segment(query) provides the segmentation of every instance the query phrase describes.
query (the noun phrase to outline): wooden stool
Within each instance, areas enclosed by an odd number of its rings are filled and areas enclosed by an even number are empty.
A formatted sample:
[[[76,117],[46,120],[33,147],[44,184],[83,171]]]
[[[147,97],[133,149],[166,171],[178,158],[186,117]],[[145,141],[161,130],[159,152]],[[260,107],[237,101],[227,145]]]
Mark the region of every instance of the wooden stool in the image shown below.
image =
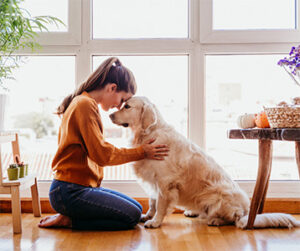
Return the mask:
[[[246,229],[252,229],[257,213],[260,214],[263,212],[264,204],[267,192],[271,172],[272,162],[272,152],[273,148],[272,144],[272,140],[276,140],[295,141],[296,160],[298,168],[299,176],[300,178],[300,128],[292,128],[270,129],[271,128],[260,129],[254,128],[256,129],[232,129],[228,131],[228,138],[233,139],[259,139],[259,163],[257,177],[255,187],[252,198],[251,203],[248,221],[247,224]]]
[[[18,139],[18,134],[15,132],[0,132],[0,194],[11,194],[12,206],[13,233],[22,233],[21,216],[21,208],[20,191],[27,188],[31,187],[32,203],[34,216],[39,217],[41,216],[41,210],[37,182],[36,176],[33,174],[29,174],[29,175],[14,181],[3,180],[2,170],[1,151],[1,144],[4,143],[11,142],[12,148],[13,156],[17,155],[20,156],[19,146]]]

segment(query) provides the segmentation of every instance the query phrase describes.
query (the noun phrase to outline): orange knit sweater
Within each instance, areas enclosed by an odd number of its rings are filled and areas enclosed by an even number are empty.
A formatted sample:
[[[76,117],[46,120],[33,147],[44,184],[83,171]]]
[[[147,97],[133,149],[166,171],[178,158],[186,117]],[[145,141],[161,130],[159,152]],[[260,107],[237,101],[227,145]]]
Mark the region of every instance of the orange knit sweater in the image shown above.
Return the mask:
[[[90,97],[87,92],[83,92],[82,94],[74,98],[67,109],[64,113],[59,131],[58,140],[58,149],[52,163],[52,168],[54,172],[54,178],[58,180],[79,184],[84,186],[99,187],[103,178],[103,167],[109,165],[117,165],[129,162],[144,159],[145,153],[142,147],[128,149],[124,148],[119,149],[104,140],[103,135],[103,126],[100,117],[98,106],[95,100]]]

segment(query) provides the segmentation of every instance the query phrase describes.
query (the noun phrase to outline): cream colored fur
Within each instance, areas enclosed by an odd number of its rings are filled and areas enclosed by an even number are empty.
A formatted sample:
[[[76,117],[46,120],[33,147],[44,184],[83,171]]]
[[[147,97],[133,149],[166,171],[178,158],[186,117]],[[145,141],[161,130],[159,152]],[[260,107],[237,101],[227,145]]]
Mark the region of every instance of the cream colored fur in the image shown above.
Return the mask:
[[[184,215],[193,217],[199,215],[210,225],[217,225],[234,224],[240,228],[246,228],[250,202],[248,197],[245,193],[216,162],[196,145],[174,130],[174,128],[165,122],[156,107],[145,97],[132,97],[121,110],[114,113],[111,116],[112,121],[116,124],[130,127],[133,132],[134,136],[132,143],[134,147],[140,145],[155,137],[156,141],[152,144],[167,144],[170,149],[169,156],[163,161],[146,159],[133,163],[135,173],[148,192],[150,197],[149,204],[149,209],[145,216],[143,215],[141,220],[145,222],[145,227],[155,228],[160,226],[164,218],[167,214],[172,212],[175,206],[186,210]],[[295,220],[292,216],[284,214],[264,214],[258,216],[255,222],[255,227],[285,227],[300,226],[300,223]]]

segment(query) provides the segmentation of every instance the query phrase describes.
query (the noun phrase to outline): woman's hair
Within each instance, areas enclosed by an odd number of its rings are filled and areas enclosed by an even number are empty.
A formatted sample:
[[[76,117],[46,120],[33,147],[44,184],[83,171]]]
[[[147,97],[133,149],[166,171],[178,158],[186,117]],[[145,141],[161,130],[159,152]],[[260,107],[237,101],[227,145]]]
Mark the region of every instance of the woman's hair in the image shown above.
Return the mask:
[[[88,79],[75,89],[73,93],[64,98],[61,104],[58,106],[56,114],[61,115],[65,112],[68,107],[73,99],[80,94],[85,91],[89,92],[90,91],[104,88],[107,84],[111,83],[115,83],[117,86],[117,91],[123,91],[132,93],[134,95],[136,92],[137,87],[133,73],[129,69],[122,65],[121,61],[116,57],[110,57],[103,62],[88,78]]]

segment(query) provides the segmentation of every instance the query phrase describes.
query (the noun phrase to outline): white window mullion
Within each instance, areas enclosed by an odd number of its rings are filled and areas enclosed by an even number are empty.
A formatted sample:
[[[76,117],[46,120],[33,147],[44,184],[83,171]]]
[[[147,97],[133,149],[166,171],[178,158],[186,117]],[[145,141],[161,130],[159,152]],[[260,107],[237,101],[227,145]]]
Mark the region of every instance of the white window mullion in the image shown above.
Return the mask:
[[[300,0],[296,0],[296,27],[299,31],[300,27],[300,17],[299,19],[300,11]]]
[[[205,148],[205,103],[204,74],[205,76],[204,69],[204,55],[201,51],[199,47],[196,47],[193,53],[190,54],[189,61],[189,107],[189,138],[194,142],[203,148]]]
[[[279,43],[281,44],[273,43],[250,43],[246,44],[244,43],[236,44],[232,44],[228,43],[230,44],[201,44],[201,47],[205,54],[215,55],[236,54],[272,54],[276,53],[287,54],[290,50],[291,47],[297,45],[294,43]]]
[[[82,29],[81,25],[84,21],[83,19],[81,23],[82,13],[82,6],[84,2],[83,2],[80,0],[69,0],[69,33],[71,33],[71,37],[74,42],[74,44],[80,44],[81,42],[81,33]]]
[[[270,181],[268,190],[267,194],[267,198],[300,198],[299,192],[300,190],[300,181]],[[132,197],[139,198],[147,198],[148,196],[147,192],[141,187],[141,185],[134,181],[102,181],[102,187],[118,191]],[[255,185],[255,181],[236,181],[243,191],[244,190],[249,197],[252,197]],[[38,184],[39,190],[39,194],[41,198],[47,198],[49,191],[51,183],[49,182],[39,182]],[[21,196],[26,198],[31,197],[30,189],[21,191]],[[0,195],[0,198],[7,197],[7,195]]]
[[[189,36],[193,45],[193,49],[189,56],[189,93],[188,126],[189,138],[194,142],[203,148],[205,148],[205,129],[203,121],[205,120],[205,115],[204,113],[205,109],[204,82],[204,56],[201,51],[200,38],[199,32],[200,30],[200,26],[199,22],[200,18],[200,13],[199,11],[200,5],[198,0],[189,0]]]
[[[199,0],[200,2],[199,10],[200,14],[200,27],[199,25],[200,33],[200,39],[201,43],[203,43],[208,40],[212,30],[212,1],[214,0]]]
[[[126,55],[133,54],[137,55],[155,54],[186,54],[190,52],[193,48],[193,46],[189,39],[183,39],[122,39],[118,40],[114,39],[97,39],[89,41],[89,48],[92,54],[112,55],[113,54]]]
[[[76,63],[76,83],[77,87],[79,85],[91,74],[92,70],[92,59],[89,45],[92,37],[92,0],[84,0],[82,3],[82,9],[81,14],[83,18],[82,17],[81,27],[82,25],[81,32],[81,38],[82,42],[77,52]]]
[[[200,14],[199,10],[200,6],[199,0],[189,0],[189,37],[191,40],[192,41],[196,43],[199,43],[200,39]]]

